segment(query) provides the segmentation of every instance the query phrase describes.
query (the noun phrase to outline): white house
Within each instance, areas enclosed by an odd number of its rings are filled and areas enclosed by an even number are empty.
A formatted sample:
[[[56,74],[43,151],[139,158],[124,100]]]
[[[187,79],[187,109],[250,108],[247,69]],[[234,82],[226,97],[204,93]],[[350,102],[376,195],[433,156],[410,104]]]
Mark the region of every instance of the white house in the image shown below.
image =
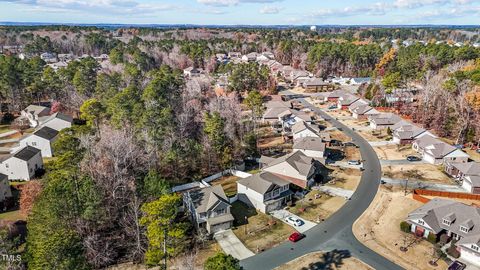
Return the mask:
[[[319,138],[319,129],[314,127],[311,125],[303,121],[299,121],[292,126],[292,132],[294,141],[295,140],[306,137],[315,137]]]
[[[323,159],[325,155],[326,144],[323,142],[322,138],[316,137],[304,137],[294,140],[293,148],[293,151],[301,151],[307,156],[314,158],[318,158]]]
[[[379,114],[371,115],[368,118],[368,119],[370,123],[370,127],[375,130],[384,129],[391,127],[402,120],[398,115],[391,113],[381,113],[383,114]]]
[[[281,209],[285,204],[291,200],[291,196],[293,193],[289,188],[289,182],[270,172],[262,172],[237,181],[237,189],[238,199],[248,205],[253,207],[261,212],[266,213],[276,210]]]
[[[452,239],[458,240],[455,244],[460,254],[460,258],[480,267],[480,208],[473,206],[450,200],[435,198],[424,205],[410,213],[406,220],[411,226],[411,232],[420,237],[427,237],[432,234],[438,238],[442,234],[446,234]]]
[[[421,154],[424,161],[432,164],[437,165],[441,164],[445,162],[468,162],[469,156],[461,150],[454,147],[429,135],[424,135],[415,140],[412,144],[413,149]]]
[[[0,172],[8,176],[9,180],[31,180],[35,175],[36,171],[43,168],[43,162],[41,154],[41,150],[31,146],[27,146],[10,155],[2,160],[0,164]]]
[[[41,150],[42,157],[52,157],[53,155],[52,144],[56,139],[59,132],[58,131],[47,126],[46,126],[39,129],[32,134],[30,134],[20,140],[18,149],[21,149],[27,146],[32,146],[36,148]]]
[[[36,105],[30,105],[21,111],[21,118],[28,120],[29,124],[31,127],[35,127],[39,125],[40,121],[40,117],[43,117],[48,116],[50,112],[50,108],[42,106]]]
[[[41,118],[40,121],[40,127],[48,127],[58,131],[60,131],[66,128],[70,128],[72,126],[73,118],[71,116],[58,112],[47,117]]]

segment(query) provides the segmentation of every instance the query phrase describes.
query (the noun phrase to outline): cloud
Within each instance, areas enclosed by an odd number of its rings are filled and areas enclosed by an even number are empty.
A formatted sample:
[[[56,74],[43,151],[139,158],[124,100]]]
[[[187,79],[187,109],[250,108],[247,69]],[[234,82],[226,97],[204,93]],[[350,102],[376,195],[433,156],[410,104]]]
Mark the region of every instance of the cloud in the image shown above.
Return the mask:
[[[153,4],[148,4],[140,3],[134,0],[91,0],[93,1],[85,0],[0,0],[0,2],[7,2],[25,5],[44,10],[48,10],[49,9],[54,10],[77,11],[86,11],[94,13],[101,13],[103,14],[108,13],[117,15],[121,14],[126,15],[132,15],[149,14],[161,11],[171,10],[176,8],[174,5],[157,3]]]
[[[316,18],[339,17],[347,17],[361,15],[367,15],[378,16],[385,15],[388,9],[387,5],[383,3],[376,3],[370,6],[360,7],[347,7],[340,9],[321,9],[313,12],[308,16]]]
[[[262,14],[278,14],[280,12],[281,8],[270,6],[264,6],[259,12]]]
[[[284,0],[197,0],[197,2],[203,4],[213,6],[223,7],[230,6],[234,6],[243,3],[269,3],[280,2]]]
[[[394,7],[399,8],[419,8],[424,6],[433,5],[444,5],[450,2],[449,0],[424,0],[420,1],[416,0],[396,0],[393,5]]]

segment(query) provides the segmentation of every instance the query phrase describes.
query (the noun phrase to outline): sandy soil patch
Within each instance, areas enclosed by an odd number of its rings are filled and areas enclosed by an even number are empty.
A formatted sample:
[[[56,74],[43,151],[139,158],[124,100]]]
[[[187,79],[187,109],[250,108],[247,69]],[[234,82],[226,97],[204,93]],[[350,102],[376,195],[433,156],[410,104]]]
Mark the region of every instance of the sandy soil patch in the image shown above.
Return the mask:
[[[404,252],[400,251],[400,247],[404,245],[404,240],[412,235],[400,231],[400,222],[404,220],[408,213],[423,205],[423,204],[411,198],[411,194],[405,197],[401,191],[389,191],[384,187],[380,187],[379,191],[368,209],[355,223],[353,227],[353,231],[355,235],[360,241],[373,250],[381,254],[390,260],[400,265],[406,269],[446,269],[448,265],[443,261],[438,261],[438,267],[433,267],[427,263],[432,259],[433,245],[425,240],[417,241]]]
[[[349,190],[355,190],[357,187],[360,181],[361,175],[361,171],[357,170],[358,169],[344,168],[337,168],[339,167],[335,168],[333,172],[329,174],[331,180],[330,181],[330,182],[326,184],[329,185]]]
[[[359,260],[346,254],[341,253],[332,251],[326,253],[322,252],[318,252],[310,253],[294,260],[290,262],[279,267],[275,268],[275,270],[284,270],[307,269],[327,269],[350,270],[367,270],[374,269]]]
[[[438,167],[434,165],[430,164],[424,164],[418,163],[413,165],[400,165],[382,166],[382,171],[384,176],[395,179],[412,179],[447,184],[454,184],[454,181],[449,177]]]
[[[387,134],[387,130],[359,130],[358,132],[362,137],[368,141],[385,141],[391,139],[391,136]]]
[[[373,147],[377,155],[380,159],[389,160],[395,160],[406,159],[407,156],[418,156],[418,153],[417,153],[412,149],[410,145],[387,145],[389,146]]]
[[[349,127],[354,128],[361,128],[368,127],[369,125],[368,121],[364,120],[350,119],[342,119],[341,122]]]
[[[464,148],[466,149],[462,149],[469,155],[470,155],[471,159],[475,161],[480,162],[480,153],[476,152],[476,150],[473,150],[469,148]]]
[[[224,191],[227,196],[234,196],[237,192],[237,180],[241,178],[238,177],[233,175],[227,175],[222,177],[211,182],[210,183],[212,186],[217,185],[221,185]]]
[[[333,140],[339,140],[343,142],[351,141],[351,138],[340,131],[335,129],[336,130],[332,130],[328,131],[330,134],[330,135]]]
[[[344,148],[345,159],[348,160],[359,160],[363,159],[361,157],[360,149],[355,147],[349,146]]]

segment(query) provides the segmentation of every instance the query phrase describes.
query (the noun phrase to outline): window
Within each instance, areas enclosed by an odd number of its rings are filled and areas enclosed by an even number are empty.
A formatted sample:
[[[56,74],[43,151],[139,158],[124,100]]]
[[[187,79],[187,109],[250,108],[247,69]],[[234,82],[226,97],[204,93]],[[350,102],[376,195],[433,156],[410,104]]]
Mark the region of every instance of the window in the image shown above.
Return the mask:
[[[200,213],[199,216],[201,218],[206,218],[206,213]]]
[[[472,244],[471,247],[473,250],[478,251],[479,251],[479,246]]]
[[[38,144],[36,142],[32,142],[32,146],[36,146]]]
[[[5,167],[8,168],[9,168],[9,164],[7,163],[5,163]]]
[[[215,212],[217,213],[215,214],[220,215],[225,213],[225,209],[220,209]]]
[[[468,233],[469,229],[463,226],[460,226],[460,231],[467,233]]]
[[[423,220],[418,220],[418,224],[423,225],[425,224]]]
[[[451,224],[451,222],[445,219],[444,218],[442,223],[445,225],[450,226]]]

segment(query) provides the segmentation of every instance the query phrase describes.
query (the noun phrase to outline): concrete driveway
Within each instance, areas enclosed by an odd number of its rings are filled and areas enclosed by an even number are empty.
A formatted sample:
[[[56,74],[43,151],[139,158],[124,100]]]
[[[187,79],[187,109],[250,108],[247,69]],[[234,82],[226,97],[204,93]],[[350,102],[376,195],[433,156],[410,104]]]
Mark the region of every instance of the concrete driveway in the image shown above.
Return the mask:
[[[368,141],[369,144],[373,147],[384,146],[395,145],[398,144],[392,141]]]
[[[417,165],[428,164],[428,163],[422,160],[418,161],[409,161],[405,159],[401,159],[399,160],[380,160],[381,165],[388,165],[386,166],[395,165]]]
[[[347,161],[336,161],[336,162],[329,164],[328,165],[336,167],[347,168],[356,169],[360,169],[364,166],[362,164],[358,165],[349,165]]]
[[[354,191],[335,187],[327,186],[314,186],[316,187],[312,187],[312,188],[323,192],[333,196],[343,197],[346,199],[350,199],[354,192]]]
[[[240,260],[245,259],[254,255],[254,253],[244,246],[244,245],[235,235],[232,230],[226,230],[214,234],[214,238],[219,244],[224,252]]]
[[[280,210],[276,210],[269,213],[274,217],[291,226],[298,231],[298,232],[303,233],[312,228],[317,224],[311,221],[309,221],[296,215],[295,215],[287,210],[281,209]],[[290,224],[285,221],[285,217],[286,218],[290,216],[292,216],[297,218],[303,221],[304,223],[303,225],[299,226],[294,226]]]

